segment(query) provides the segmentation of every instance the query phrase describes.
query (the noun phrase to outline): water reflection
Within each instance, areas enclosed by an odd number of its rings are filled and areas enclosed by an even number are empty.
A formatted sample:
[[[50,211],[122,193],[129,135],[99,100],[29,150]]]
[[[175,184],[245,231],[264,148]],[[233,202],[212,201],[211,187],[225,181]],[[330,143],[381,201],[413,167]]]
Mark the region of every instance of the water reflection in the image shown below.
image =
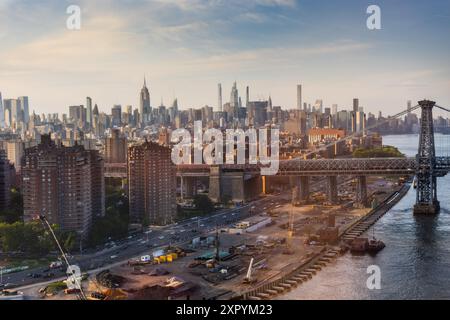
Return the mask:
[[[416,199],[415,191],[412,187],[408,193],[396,206],[375,225],[375,235],[386,243],[386,248],[375,257],[346,255],[321,271],[312,279],[281,298],[286,299],[450,299],[450,197],[450,177],[438,178],[438,195],[441,202],[441,213],[436,216],[413,216],[412,209]],[[384,137],[384,144],[397,146],[404,153],[408,156],[413,156],[417,153],[418,135],[404,135]],[[381,268],[382,284],[381,290],[369,290],[366,286],[367,275],[366,270],[369,265],[377,265]],[[442,140],[436,139],[437,143]]]

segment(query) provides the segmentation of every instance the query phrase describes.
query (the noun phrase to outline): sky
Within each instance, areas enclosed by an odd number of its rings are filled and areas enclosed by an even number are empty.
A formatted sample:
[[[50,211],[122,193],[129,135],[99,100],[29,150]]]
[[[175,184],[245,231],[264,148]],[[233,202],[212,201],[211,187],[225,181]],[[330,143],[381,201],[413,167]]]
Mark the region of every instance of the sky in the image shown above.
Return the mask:
[[[228,102],[233,81],[237,81],[239,91],[244,100],[246,85],[250,86],[250,100],[267,99],[270,94],[274,105],[293,109],[296,105],[296,84],[303,84],[303,101],[312,103],[321,98],[327,107],[337,103],[340,109],[351,108],[352,98],[357,97],[367,112],[390,114],[405,109],[407,100],[433,99],[443,106],[450,107],[450,1],[380,0],[365,1],[353,0],[332,1],[328,0],[106,0],[87,1],[45,0],[0,0],[0,90],[4,99],[27,95],[30,99],[30,109],[40,113],[68,113],[68,106],[84,104],[86,96],[90,96],[100,109],[109,113],[114,104],[139,106],[139,94],[145,74],[150,92],[152,106],[170,105],[175,97],[182,108],[197,108],[207,105],[217,107],[217,84],[222,82],[224,102]],[[65,23],[69,16],[66,12],[68,5],[78,5],[81,9],[81,30],[68,30]],[[368,5],[377,4],[381,10],[381,30],[369,30],[366,25]]]

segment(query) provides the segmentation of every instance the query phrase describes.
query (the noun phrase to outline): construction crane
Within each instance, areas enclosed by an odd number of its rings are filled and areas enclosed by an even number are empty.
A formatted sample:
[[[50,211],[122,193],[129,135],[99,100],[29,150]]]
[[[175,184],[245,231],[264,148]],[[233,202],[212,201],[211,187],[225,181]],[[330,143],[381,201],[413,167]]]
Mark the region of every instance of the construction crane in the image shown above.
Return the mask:
[[[257,282],[257,279],[253,278],[252,275],[254,259],[253,256],[250,261],[246,276],[243,281],[244,284],[251,284]]]
[[[79,290],[79,294],[77,294],[78,298],[81,300],[87,300],[87,298],[83,290],[80,282],[81,280],[76,276],[75,272],[72,267],[73,267],[69,262],[67,256],[62,247],[53,230],[53,229],[48,221],[45,216],[41,215],[40,214],[39,218],[43,224],[48,230],[52,236],[60,252],[63,259],[66,264],[68,273],[69,272],[71,272],[70,276],[68,280],[74,281],[74,283]]]

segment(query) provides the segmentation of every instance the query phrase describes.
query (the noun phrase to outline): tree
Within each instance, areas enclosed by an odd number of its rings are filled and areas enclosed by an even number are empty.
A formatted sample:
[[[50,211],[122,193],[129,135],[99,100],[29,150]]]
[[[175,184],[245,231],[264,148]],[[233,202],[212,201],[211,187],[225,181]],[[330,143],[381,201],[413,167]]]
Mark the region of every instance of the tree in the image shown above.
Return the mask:
[[[212,202],[207,195],[196,195],[194,198],[193,203],[196,209],[200,211],[202,214],[206,214],[210,213],[214,211],[214,206]]]
[[[106,209],[105,216],[100,218],[95,219],[89,235],[88,242],[88,246],[95,246],[106,242],[110,238],[115,240],[118,239],[123,238],[128,234],[129,214],[129,204],[128,199],[121,189],[122,188],[108,185],[106,188]]]
[[[403,155],[396,147],[390,146],[382,146],[384,147],[368,148],[360,148],[356,149],[353,153],[353,157],[358,158],[370,158],[391,157],[404,157],[404,153]]]
[[[0,212],[0,222],[3,222],[11,224],[23,220],[23,198],[19,190],[15,189],[11,189],[10,195],[11,199],[11,203],[9,208]]]
[[[16,222],[12,224],[8,224],[4,223],[0,224],[0,240],[3,252],[22,252],[31,255],[45,255],[56,247],[51,235],[38,220],[35,222],[26,223],[20,222]],[[56,234],[60,233],[57,226],[52,226]]]

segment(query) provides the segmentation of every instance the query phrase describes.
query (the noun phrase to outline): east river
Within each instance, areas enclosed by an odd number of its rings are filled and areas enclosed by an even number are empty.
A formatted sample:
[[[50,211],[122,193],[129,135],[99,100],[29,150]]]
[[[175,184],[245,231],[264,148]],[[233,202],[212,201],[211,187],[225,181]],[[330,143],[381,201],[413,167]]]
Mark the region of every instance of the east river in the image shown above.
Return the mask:
[[[415,189],[411,188],[407,195],[374,226],[375,236],[385,242],[386,248],[373,257],[369,255],[361,256],[355,256],[348,253],[326,267],[310,280],[279,299],[308,299],[450,299],[450,176],[438,179],[438,194],[441,205],[441,213],[436,216],[414,216],[412,212],[416,197]],[[418,135],[396,135],[383,137],[383,144],[397,147],[408,156],[415,156],[418,148]],[[381,289],[369,290],[366,284],[368,277],[367,268],[372,265],[379,266],[381,273]],[[439,154],[443,149],[443,144],[448,142],[448,136],[436,135],[436,149]]]

